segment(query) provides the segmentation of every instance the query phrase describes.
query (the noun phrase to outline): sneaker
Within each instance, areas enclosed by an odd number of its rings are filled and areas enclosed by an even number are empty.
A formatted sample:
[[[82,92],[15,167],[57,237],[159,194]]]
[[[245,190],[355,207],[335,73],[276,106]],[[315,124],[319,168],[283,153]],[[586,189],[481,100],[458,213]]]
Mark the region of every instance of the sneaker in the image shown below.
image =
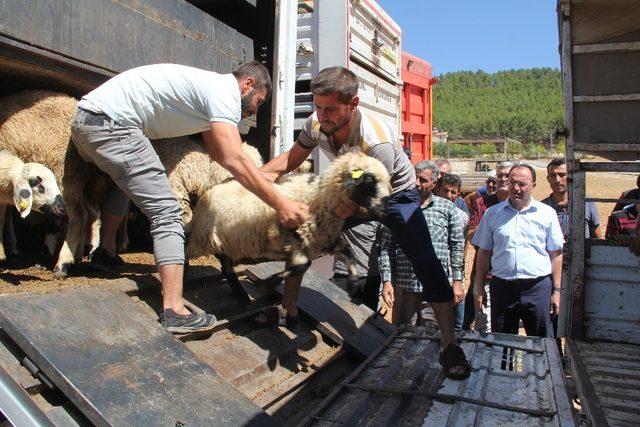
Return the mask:
[[[95,269],[102,271],[118,270],[123,268],[125,264],[124,260],[118,255],[114,256],[110,256],[104,248],[98,247],[91,256],[90,262],[90,266]]]
[[[215,316],[211,314],[195,312],[193,309],[185,305],[185,308],[191,312],[189,315],[181,315],[176,313],[171,309],[166,309],[158,315],[160,322],[169,332],[176,333],[181,333],[202,332],[212,330],[215,326],[217,320]]]

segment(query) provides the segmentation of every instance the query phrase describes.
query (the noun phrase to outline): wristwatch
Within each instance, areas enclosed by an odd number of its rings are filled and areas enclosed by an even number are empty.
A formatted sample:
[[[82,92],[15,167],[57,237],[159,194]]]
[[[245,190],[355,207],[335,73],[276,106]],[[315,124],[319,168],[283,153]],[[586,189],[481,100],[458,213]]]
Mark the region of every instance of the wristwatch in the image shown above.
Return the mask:
[[[561,291],[561,287],[555,287],[555,285],[552,289],[552,292],[559,292]]]

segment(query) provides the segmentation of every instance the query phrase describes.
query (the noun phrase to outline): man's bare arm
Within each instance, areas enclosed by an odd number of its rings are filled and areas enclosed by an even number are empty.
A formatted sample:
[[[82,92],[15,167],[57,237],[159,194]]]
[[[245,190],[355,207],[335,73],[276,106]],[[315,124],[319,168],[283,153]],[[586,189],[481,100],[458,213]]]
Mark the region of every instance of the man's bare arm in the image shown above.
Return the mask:
[[[297,143],[295,143],[292,148],[288,151],[271,160],[259,169],[264,173],[274,173],[280,176],[293,170],[302,164],[308,157],[313,149],[308,149]]]
[[[202,133],[208,151],[211,157],[232,173],[238,182],[256,195],[270,206],[276,210],[282,224],[287,227],[296,227],[308,219],[308,207],[303,203],[290,200],[281,195],[265,178],[243,151],[239,134],[236,127],[228,123],[212,122],[209,130]]]

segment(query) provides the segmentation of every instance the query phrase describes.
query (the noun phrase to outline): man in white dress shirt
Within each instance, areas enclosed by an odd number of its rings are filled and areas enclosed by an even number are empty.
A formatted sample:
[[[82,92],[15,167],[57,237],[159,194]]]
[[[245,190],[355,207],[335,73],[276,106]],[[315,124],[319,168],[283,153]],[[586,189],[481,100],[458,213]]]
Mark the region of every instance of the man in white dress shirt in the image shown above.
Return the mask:
[[[528,164],[516,164],[509,172],[509,198],[493,206],[485,213],[471,242],[478,247],[474,285],[477,290],[476,307],[479,312],[483,301],[482,280],[491,265],[492,279],[490,283],[491,303],[491,331],[518,334],[519,320],[523,323],[528,336],[553,337],[550,314],[558,312],[561,281],[563,236],[555,211],[547,205],[532,199],[531,193],[535,186],[535,170]]]

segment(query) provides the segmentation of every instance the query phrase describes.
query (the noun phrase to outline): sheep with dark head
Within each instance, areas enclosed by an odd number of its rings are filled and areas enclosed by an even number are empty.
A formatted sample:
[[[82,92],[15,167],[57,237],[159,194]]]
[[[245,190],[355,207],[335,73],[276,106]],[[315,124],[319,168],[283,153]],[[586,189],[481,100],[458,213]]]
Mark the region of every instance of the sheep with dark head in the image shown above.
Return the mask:
[[[372,216],[380,217],[390,194],[390,177],[384,165],[377,160],[359,153],[348,153],[338,158],[320,177],[310,174],[293,174],[285,178],[275,186],[286,197],[309,204],[310,219],[295,230],[286,229],[279,224],[275,211],[235,181],[214,186],[198,201],[188,233],[187,256],[192,257],[214,254],[220,259],[224,273],[232,286],[237,285],[237,278],[233,272],[233,263],[253,263],[265,261],[286,261],[286,274],[302,274],[313,259],[322,255],[343,252],[346,248],[340,234],[345,221],[334,213],[341,202],[349,199],[368,209]]]

